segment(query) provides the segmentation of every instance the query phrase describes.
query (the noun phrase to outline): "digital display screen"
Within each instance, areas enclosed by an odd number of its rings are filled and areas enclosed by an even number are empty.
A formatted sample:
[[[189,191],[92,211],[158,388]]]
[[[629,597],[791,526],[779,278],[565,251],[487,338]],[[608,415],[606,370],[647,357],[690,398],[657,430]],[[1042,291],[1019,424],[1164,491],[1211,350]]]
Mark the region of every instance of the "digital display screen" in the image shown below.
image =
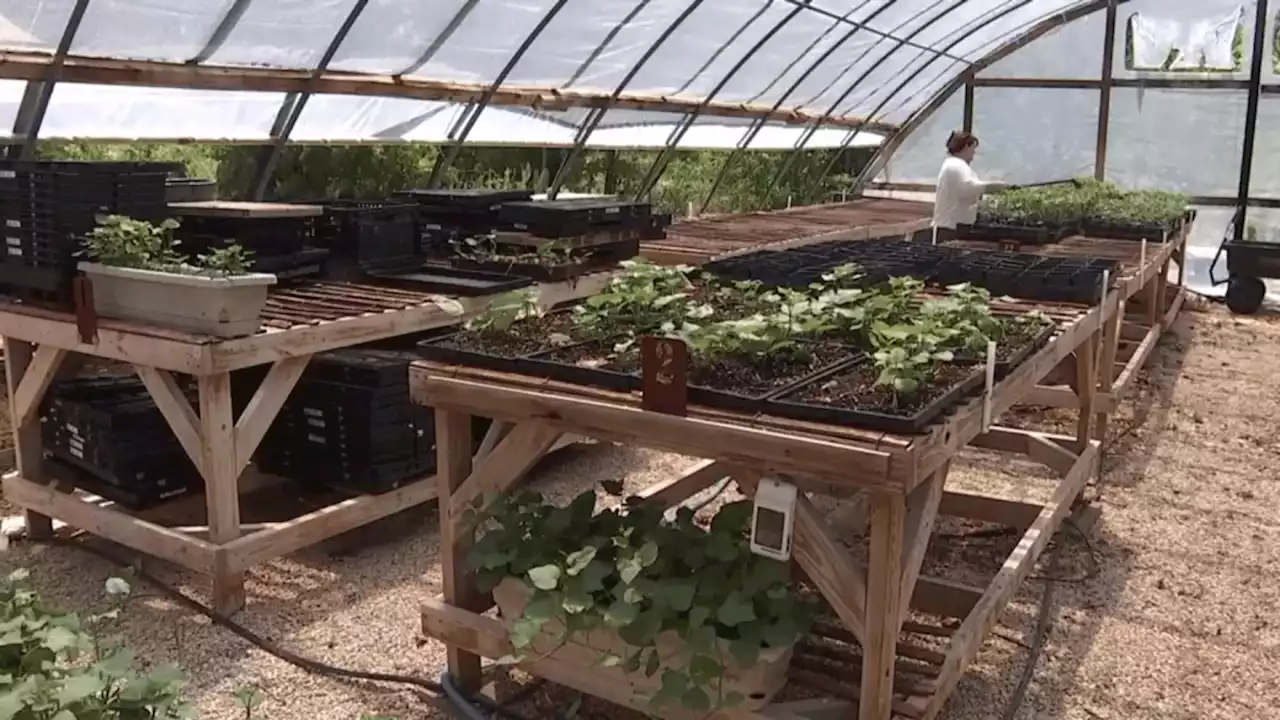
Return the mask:
[[[756,544],[779,552],[783,552],[785,540],[785,514],[765,507],[757,507],[756,511],[754,535]]]

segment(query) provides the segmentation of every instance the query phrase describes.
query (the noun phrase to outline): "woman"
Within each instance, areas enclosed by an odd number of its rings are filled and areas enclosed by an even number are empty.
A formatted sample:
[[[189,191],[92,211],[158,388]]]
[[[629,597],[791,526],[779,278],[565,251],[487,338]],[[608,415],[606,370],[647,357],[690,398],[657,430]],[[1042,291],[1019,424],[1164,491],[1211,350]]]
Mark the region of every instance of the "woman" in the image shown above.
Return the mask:
[[[972,133],[961,131],[951,132],[946,144],[948,156],[944,161],[937,180],[933,221],[933,226],[937,243],[955,238],[956,224],[973,224],[976,219],[978,202],[984,193],[1005,188],[1003,183],[981,181],[971,166],[979,141]]]

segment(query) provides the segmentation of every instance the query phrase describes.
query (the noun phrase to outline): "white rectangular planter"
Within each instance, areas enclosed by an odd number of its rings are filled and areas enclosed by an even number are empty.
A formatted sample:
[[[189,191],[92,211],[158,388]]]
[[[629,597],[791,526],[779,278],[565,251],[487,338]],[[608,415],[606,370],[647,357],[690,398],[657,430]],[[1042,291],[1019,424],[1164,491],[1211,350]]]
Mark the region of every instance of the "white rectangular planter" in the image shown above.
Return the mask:
[[[220,337],[239,337],[253,334],[260,329],[260,316],[269,288],[277,282],[275,275],[258,273],[227,277],[176,274],[82,262],[78,266],[92,283],[95,311],[103,317],[144,322],[158,326]]]

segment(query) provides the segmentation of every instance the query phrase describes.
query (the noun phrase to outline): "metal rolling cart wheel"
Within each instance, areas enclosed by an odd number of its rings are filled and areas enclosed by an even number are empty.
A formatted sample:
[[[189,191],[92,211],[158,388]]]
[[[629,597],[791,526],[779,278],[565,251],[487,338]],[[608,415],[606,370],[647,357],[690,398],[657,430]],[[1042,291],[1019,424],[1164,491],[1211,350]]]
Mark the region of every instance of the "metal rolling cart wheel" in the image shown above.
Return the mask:
[[[1248,240],[1234,241],[1234,225],[1242,220],[1242,213],[1238,212],[1227,229],[1209,270],[1209,279],[1213,286],[1227,285],[1225,301],[1232,313],[1245,315],[1252,314],[1259,310],[1266,296],[1265,278],[1280,278],[1280,244]],[[1214,274],[1220,260],[1225,253],[1228,277],[1220,280]]]

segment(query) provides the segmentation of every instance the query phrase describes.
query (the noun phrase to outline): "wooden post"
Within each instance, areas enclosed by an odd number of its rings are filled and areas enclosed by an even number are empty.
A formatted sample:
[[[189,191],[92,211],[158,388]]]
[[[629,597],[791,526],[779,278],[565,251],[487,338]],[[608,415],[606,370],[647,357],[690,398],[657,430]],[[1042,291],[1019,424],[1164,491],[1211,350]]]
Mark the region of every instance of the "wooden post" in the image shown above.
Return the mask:
[[[457,535],[458,523],[451,510],[451,497],[472,473],[472,446],[471,415],[438,409],[435,413],[435,426],[437,445],[437,476],[440,519],[440,555],[443,597],[448,604],[473,611],[477,603],[472,579],[466,569],[466,556],[470,539]],[[450,645],[448,649],[448,669],[460,687],[473,691],[479,689],[481,678],[481,665],[479,656]]]
[[[866,634],[863,662],[859,720],[890,720],[893,701],[894,670],[896,661],[896,647],[899,627],[897,621],[901,616],[901,587],[905,515],[905,498],[894,493],[877,492],[872,495],[870,505],[870,536]]]
[[[1097,385],[1097,370],[1099,343],[1103,331],[1100,327],[1077,350],[1075,388],[1078,399],[1079,413],[1076,436],[1077,452],[1083,453],[1093,438],[1094,409]]]
[[[1125,302],[1121,301],[1118,305],[1116,313],[1103,325],[1101,343],[1101,359],[1096,370],[1099,391],[1111,399],[1110,404],[1096,413],[1094,432],[1093,436],[1105,447],[1110,413],[1115,410],[1115,399],[1111,397],[1116,377],[1115,367],[1121,334],[1120,330],[1125,313]]]
[[[231,399],[230,372],[198,377],[199,411],[201,434],[203,438],[201,472],[205,482],[206,504],[208,516],[209,541],[216,545],[223,545],[240,538],[239,476],[240,472],[234,438],[235,421]],[[233,613],[244,607],[244,572],[231,572],[224,565],[227,556],[224,551],[219,553],[213,580],[213,594],[214,608],[225,615]]]
[[[7,336],[4,340],[4,356],[8,399],[14,434],[16,469],[19,476],[34,483],[44,484],[46,480],[42,471],[43,451],[38,412],[30,415],[25,421],[18,422],[19,413],[14,409],[19,387],[25,377],[32,360],[34,345]],[[28,510],[25,515],[28,536],[34,539],[52,538],[52,519],[48,516]],[[40,403],[40,398],[35,398],[36,403]]]

